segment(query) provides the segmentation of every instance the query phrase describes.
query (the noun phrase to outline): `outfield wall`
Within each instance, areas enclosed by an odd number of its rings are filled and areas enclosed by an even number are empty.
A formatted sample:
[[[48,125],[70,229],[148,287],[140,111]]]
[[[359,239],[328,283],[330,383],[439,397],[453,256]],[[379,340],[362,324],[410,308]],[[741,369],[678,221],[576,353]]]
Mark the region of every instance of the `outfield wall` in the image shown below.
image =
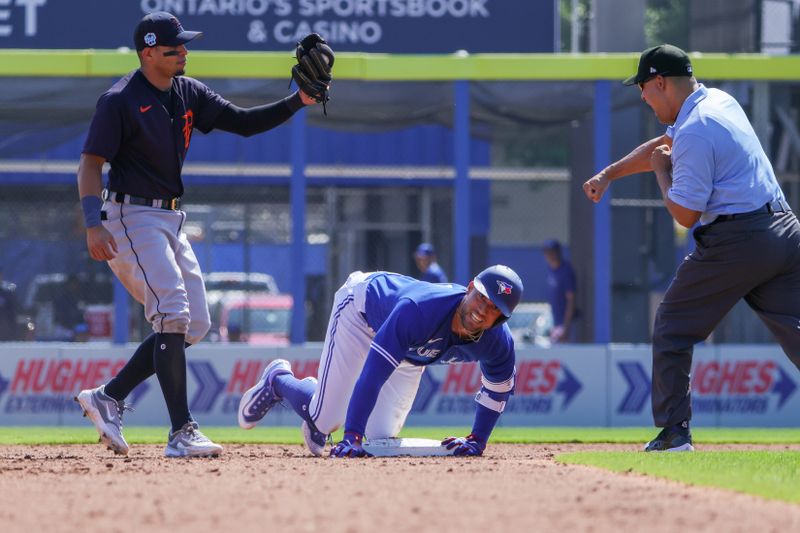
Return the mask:
[[[509,402],[500,424],[510,426],[627,426],[650,425],[650,348],[643,345],[575,345],[547,349],[527,348],[518,350],[516,393]],[[777,347],[768,345],[721,345],[696,348],[693,369],[694,424],[700,426],[800,426],[800,373]],[[136,345],[120,346],[102,343],[72,344],[41,343],[37,344],[2,344],[0,353],[0,425],[86,425],[72,397],[77,391],[104,383],[123,366]],[[196,419],[205,425],[236,425],[236,409],[242,393],[255,383],[267,362],[277,357],[290,359],[297,377],[316,375],[321,344],[281,348],[259,348],[243,345],[208,344],[192,347],[188,352],[188,381],[190,408]],[[425,373],[407,425],[470,425],[474,411],[473,395],[480,385],[480,374],[475,364],[430,365]],[[168,418],[155,377],[142,384],[129,398],[136,410],[126,415],[126,425],[167,425]],[[279,407],[264,422],[276,425],[294,425],[300,422],[292,412]]]

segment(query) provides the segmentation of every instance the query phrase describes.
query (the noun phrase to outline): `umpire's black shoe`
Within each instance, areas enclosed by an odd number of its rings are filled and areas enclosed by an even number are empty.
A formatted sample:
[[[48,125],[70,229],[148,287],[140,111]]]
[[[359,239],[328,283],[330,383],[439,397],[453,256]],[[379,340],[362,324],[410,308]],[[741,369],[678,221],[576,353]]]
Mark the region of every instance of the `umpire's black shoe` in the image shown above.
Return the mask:
[[[666,451],[670,452],[687,451],[694,451],[690,429],[689,428],[688,421],[684,421],[679,424],[663,428],[659,434],[644,447],[644,452],[655,452]]]

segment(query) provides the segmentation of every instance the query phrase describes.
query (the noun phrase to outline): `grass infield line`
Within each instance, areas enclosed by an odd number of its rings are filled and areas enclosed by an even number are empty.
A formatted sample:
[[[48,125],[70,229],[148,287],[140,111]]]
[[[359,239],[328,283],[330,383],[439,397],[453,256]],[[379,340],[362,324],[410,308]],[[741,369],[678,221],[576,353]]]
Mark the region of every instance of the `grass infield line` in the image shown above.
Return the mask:
[[[538,444],[577,443],[610,443],[642,445],[658,433],[654,428],[644,427],[611,428],[593,427],[497,427],[492,435],[491,442],[500,443]],[[97,442],[97,433],[89,423],[85,426],[58,427],[26,426],[0,427],[0,445],[75,444],[88,444]],[[755,444],[800,444],[800,428],[692,428],[695,444],[719,444],[732,443]],[[279,426],[257,427],[248,431],[236,427],[220,426],[200,426],[204,433],[214,440],[224,444],[302,444],[302,437],[298,426]],[[126,438],[130,444],[165,444],[168,428],[156,427],[132,426],[123,428]],[[450,435],[463,436],[470,432],[469,427],[406,427],[400,436],[439,439]],[[341,432],[332,437],[337,440]]]
[[[635,472],[695,485],[720,488],[793,503],[800,503],[800,451],[725,451],[682,453],[636,453],[616,452],[577,452],[558,455],[555,460],[563,463],[594,466],[617,472]]]

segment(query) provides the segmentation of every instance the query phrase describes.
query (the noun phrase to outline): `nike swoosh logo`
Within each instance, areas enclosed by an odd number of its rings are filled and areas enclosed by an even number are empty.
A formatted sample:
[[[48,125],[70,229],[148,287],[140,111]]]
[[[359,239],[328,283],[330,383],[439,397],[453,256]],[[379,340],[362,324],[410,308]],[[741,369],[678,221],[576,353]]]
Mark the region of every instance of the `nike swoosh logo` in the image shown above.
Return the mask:
[[[150,108],[151,110],[152,105],[147,105],[149,106],[140,106],[140,112],[143,113],[147,112]]]

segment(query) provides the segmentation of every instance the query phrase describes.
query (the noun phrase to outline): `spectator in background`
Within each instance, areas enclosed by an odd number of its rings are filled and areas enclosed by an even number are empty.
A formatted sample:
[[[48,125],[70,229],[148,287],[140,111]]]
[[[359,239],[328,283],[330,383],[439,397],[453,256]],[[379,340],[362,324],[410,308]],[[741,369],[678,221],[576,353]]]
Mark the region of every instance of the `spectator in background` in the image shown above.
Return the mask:
[[[74,329],[73,336],[73,341],[78,342],[88,342],[90,339],[90,333],[88,323],[83,322],[76,325]]]
[[[238,324],[232,323],[228,325],[228,342],[242,342],[242,327]]]
[[[576,300],[576,283],[574,270],[569,262],[563,258],[561,244],[555,238],[544,242],[542,246],[544,257],[548,265],[547,286],[547,298],[552,310],[553,320],[553,326],[550,336],[551,343],[572,342],[577,342],[577,329],[574,322],[577,317]]]
[[[11,341],[17,339],[17,325],[16,320],[17,312],[16,285],[12,283],[5,281],[3,271],[0,269],[0,341]]]
[[[447,277],[437,261],[435,250],[432,244],[428,243],[420,243],[416,249],[414,256],[416,264],[421,274],[418,279],[432,283],[448,283]]]

